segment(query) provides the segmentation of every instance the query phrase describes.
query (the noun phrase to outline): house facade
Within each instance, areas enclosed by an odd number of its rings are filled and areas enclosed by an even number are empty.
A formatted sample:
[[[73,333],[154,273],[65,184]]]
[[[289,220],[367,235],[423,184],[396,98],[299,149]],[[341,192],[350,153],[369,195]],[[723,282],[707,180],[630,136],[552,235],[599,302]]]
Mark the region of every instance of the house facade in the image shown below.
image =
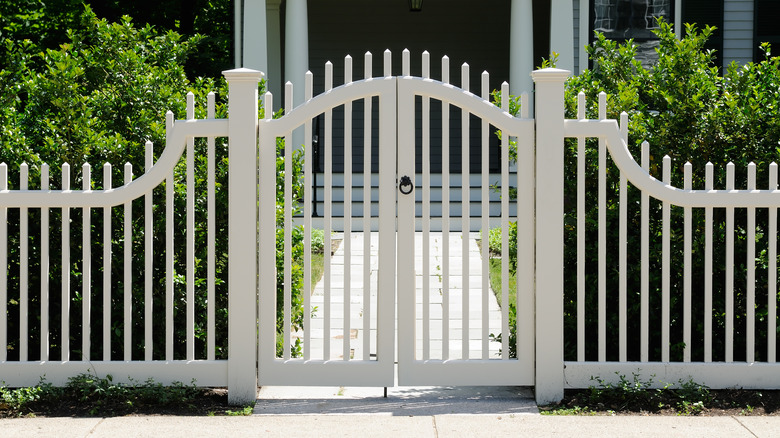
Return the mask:
[[[780,42],[780,33],[774,25],[780,13],[780,5],[774,0],[493,0],[485,3],[462,0],[424,0],[419,11],[411,11],[408,0],[236,0],[235,44],[235,65],[265,71],[271,92],[280,97],[283,82],[303,83],[303,76],[310,68],[316,79],[326,60],[332,61],[338,74],[339,61],[347,55],[360,56],[367,50],[377,54],[388,48],[399,57],[402,49],[407,48],[414,54],[427,49],[435,60],[446,54],[455,66],[468,61],[475,79],[484,69],[491,73],[491,87],[507,80],[514,95],[531,89],[529,72],[552,51],[559,53],[558,67],[578,72],[588,67],[584,45],[592,39],[593,31],[600,31],[614,39],[634,38],[651,58],[653,34],[657,16],[673,22],[678,33],[682,31],[684,22],[718,26],[718,30],[710,43],[724,66],[732,62],[745,63],[760,57],[757,48],[761,41]],[[295,100],[296,104],[303,101],[300,93]]]
[[[335,87],[344,81],[344,56],[351,55],[354,59],[355,79],[363,77],[363,53],[373,52],[373,73],[382,72],[383,52],[389,48],[393,57],[393,75],[401,74],[401,55],[404,48],[411,51],[411,75],[421,76],[421,53],[426,50],[431,54],[431,77],[440,79],[442,56],[447,55],[452,67],[451,82],[461,85],[459,66],[469,63],[469,82],[478,94],[482,71],[490,72],[490,90],[500,89],[501,82],[508,81],[511,94],[532,93],[533,85],[529,73],[554,51],[558,54],[558,67],[576,72],[589,68],[584,45],[592,40],[594,31],[599,31],[616,40],[633,39],[639,46],[639,55],[651,63],[658,40],[652,32],[660,16],[673,23],[678,34],[684,30],[684,23],[696,23],[700,27],[712,25],[718,28],[708,45],[715,50],[722,66],[735,61],[743,64],[761,57],[757,49],[759,42],[776,40],[772,17],[780,16],[780,8],[775,0],[494,0],[479,2],[463,0],[429,0],[410,2],[406,0],[240,0],[236,2],[236,65],[263,71],[277,111],[284,103],[283,84],[289,81],[294,84],[293,105],[303,103],[304,74],[310,70],[314,75],[314,96],[324,91],[325,63],[331,61]],[[325,140],[322,119],[315,120],[312,133],[315,158],[319,164],[315,171],[324,169],[323,144],[330,140],[334,182],[334,215],[341,216],[344,206],[340,203],[345,159],[343,151],[343,115],[335,110],[333,136]],[[450,173],[462,175],[459,133],[460,115],[451,114]],[[431,166],[433,198],[442,188],[436,184],[442,171],[441,142],[434,132],[431,141]],[[481,167],[479,127],[471,124],[471,172]],[[496,136],[490,136],[490,170],[496,173],[500,167],[500,150]],[[315,210],[321,197],[323,179],[315,173]],[[352,172],[360,173],[363,169],[362,154],[352,158]],[[452,213],[458,214],[459,187],[449,193],[455,203]],[[293,137],[294,144],[303,144],[303,134],[300,129]],[[440,109],[431,107],[431,118],[440,117]],[[478,208],[479,196],[473,196],[471,208]],[[362,120],[362,114],[356,109],[354,120]],[[418,144],[417,159],[419,172],[421,148]],[[434,216],[440,211],[438,204],[434,204]],[[418,10],[412,10],[412,3],[420,5]],[[528,100],[533,114],[533,99]]]

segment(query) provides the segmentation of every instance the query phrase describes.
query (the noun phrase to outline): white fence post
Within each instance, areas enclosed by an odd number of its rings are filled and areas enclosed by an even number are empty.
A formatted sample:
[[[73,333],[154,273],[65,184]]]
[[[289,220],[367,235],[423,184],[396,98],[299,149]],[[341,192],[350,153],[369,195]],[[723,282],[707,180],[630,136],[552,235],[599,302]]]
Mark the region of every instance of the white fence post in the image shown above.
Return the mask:
[[[552,69],[543,69],[532,72],[536,90],[536,283],[535,289],[536,353],[536,374],[535,391],[537,404],[542,405],[560,401],[564,394],[563,331],[563,246],[564,212],[563,206],[564,184],[564,82],[570,74],[568,70]]]
[[[241,68],[223,72],[229,86],[229,242],[228,253],[229,265],[228,282],[229,290],[228,313],[228,400],[233,406],[255,402],[257,388],[256,355],[257,318],[256,313],[257,285],[256,238],[257,216],[257,167],[258,83],[263,74],[258,71]]]

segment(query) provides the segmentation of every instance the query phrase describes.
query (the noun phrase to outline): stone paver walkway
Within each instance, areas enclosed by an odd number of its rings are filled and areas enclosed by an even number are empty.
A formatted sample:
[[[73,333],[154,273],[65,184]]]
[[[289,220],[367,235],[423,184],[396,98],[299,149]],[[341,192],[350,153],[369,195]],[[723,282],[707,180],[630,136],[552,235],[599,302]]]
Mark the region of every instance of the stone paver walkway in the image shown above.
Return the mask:
[[[462,276],[464,264],[462,234],[458,232],[449,232],[449,267],[445,266],[443,233],[439,232],[430,232],[430,253],[427,279],[423,277],[423,234],[418,232],[415,236],[416,315],[417,329],[416,349],[418,359],[423,359],[423,283],[428,281],[430,298],[429,359],[442,359],[444,306],[445,294],[449,293],[449,359],[463,358],[462,338],[463,290],[464,279],[468,282],[469,322],[468,344],[470,358],[482,358],[483,320],[483,302],[487,300],[488,322],[487,333],[498,334],[501,330],[501,312],[494,294],[489,287],[483,290],[482,258],[476,241],[480,233],[470,233],[467,252],[468,275]],[[368,260],[364,256],[364,232],[352,232],[348,241],[343,241],[331,259],[330,282],[330,350],[328,359],[343,359],[343,343],[345,338],[349,338],[351,358],[364,358],[364,318],[367,297],[369,302],[370,344],[370,354],[375,354],[377,281],[378,267],[378,233],[371,233]],[[311,322],[311,359],[324,359],[325,311],[325,277],[316,286],[311,299],[312,305],[317,307]],[[349,335],[345,337],[344,326],[345,274],[349,271],[350,328]],[[490,342],[488,355],[495,358],[499,353],[500,343]],[[368,265],[368,282],[371,291],[366,298],[364,290],[366,262]],[[449,291],[444,290],[444,272],[449,269]],[[350,250],[349,267],[345,270],[345,252],[348,246]],[[333,238],[344,238],[338,235]]]

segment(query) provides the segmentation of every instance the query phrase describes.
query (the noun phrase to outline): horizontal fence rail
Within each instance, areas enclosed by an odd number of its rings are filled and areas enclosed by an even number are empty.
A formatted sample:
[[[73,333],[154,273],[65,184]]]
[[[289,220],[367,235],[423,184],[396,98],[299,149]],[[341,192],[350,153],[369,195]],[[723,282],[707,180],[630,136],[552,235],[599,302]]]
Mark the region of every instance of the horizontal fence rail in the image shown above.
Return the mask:
[[[780,205],[775,162],[762,171],[766,186],[760,190],[757,185],[757,166],[752,162],[739,173],[746,176],[744,189],[736,189],[734,163],[717,170],[712,163],[703,164],[704,176],[695,176],[700,188],[695,188],[692,162],[676,163],[668,156],[653,160],[651,145],[644,141],[639,149],[640,164],[632,157],[628,140],[628,114],[622,113],[620,122],[606,119],[606,95],[600,94],[598,105],[599,121],[585,118],[585,96],[581,92],[578,98],[578,118],[564,121],[565,136],[577,139],[566,149],[576,157],[576,176],[567,187],[577,202],[566,212],[575,218],[565,240],[571,243],[575,272],[564,273],[572,286],[565,291],[575,305],[565,307],[566,344],[574,347],[565,351],[565,382],[568,387],[582,388],[597,384],[594,377],[609,381],[634,374],[657,385],[678,384],[691,380],[716,388],[736,387],[774,389],[780,387],[777,376],[777,209]],[[598,162],[585,162],[586,150],[598,147]],[[595,184],[599,188],[595,197],[587,192]],[[598,138],[597,145],[586,141],[590,137]],[[617,275],[607,275],[608,268]]]

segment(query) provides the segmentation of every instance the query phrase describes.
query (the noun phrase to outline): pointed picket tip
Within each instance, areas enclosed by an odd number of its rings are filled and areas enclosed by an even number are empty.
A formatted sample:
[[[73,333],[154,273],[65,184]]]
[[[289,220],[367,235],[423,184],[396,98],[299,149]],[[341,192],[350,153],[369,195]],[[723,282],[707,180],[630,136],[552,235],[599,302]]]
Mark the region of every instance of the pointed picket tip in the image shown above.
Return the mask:
[[[327,61],[325,64],[326,67],[332,67],[333,65],[331,61]]]
[[[370,51],[366,51],[364,55],[365,56],[372,56],[372,52]]]
[[[430,55],[429,51],[425,50],[421,53],[424,55]]]

